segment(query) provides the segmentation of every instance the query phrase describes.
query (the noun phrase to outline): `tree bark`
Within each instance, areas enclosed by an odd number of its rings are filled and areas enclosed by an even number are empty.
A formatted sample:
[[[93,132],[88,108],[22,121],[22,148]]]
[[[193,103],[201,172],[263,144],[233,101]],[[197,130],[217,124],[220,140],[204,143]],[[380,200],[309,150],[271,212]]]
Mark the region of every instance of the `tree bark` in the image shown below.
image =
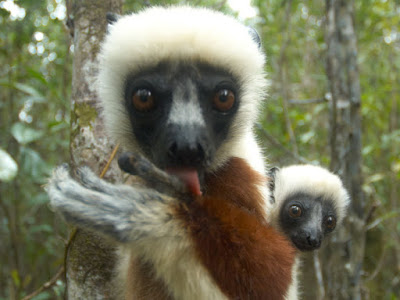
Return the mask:
[[[72,19],[68,22],[73,36],[74,52],[72,90],[71,143],[70,141],[72,166],[74,170],[77,166],[86,165],[99,174],[101,170],[105,165],[114,146],[106,136],[103,124],[97,107],[96,78],[98,70],[98,54],[101,42],[106,32],[107,23],[106,16],[107,12],[121,13],[122,5],[122,0],[99,1],[95,0],[76,0],[67,3],[68,10]],[[65,264],[66,276],[66,296],[70,299],[113,299],[112,274],[115,262],[114,249],[103,238],[78,228],[72,235],[66,250]],[[121,173],[114,162],[106,176],[110,181],[120,181]]]
[[[361,105],[360,86],[357,62],[357,40],[354,28],[354,0],[326,0],[326,32],[327,54],[327,73],[329,81],[329,87],[332,98],[330,110],[330,118],[331,131],[330,138],[331,160],[331,170],[340,175],[351,197],[351,204],[349,208],[349,213],[343,225],[329,242],[326,248],[320,255],[324,264],[323,275],[326,294],[326,299],[361,299],[361,277],[365,246],[365,203],[362,188],[361,159],[361,116],[360,111]]]

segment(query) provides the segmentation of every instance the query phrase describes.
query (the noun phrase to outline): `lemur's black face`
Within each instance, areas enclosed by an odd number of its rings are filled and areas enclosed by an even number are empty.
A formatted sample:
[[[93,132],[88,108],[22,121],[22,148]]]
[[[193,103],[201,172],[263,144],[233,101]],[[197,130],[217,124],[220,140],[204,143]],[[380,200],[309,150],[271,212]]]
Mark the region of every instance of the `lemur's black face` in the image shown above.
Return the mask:
[[[325,235],[333,231],[336,225],[336,215],[335,210],[331,202],[326,199],[314,198],[306,194],[294,194],[285,200],[280,210],[279,221],[281,227],[286,235],[289,236],[294,245],[301,251],[305,251],[314,250],[319,248]]]
[[[239,87],[237,81],[228,73],[203,64],[162,63],[155,67],[131,76],[126,80],[125,94],[126,106],[129,113],[132,129],[140,147],[158,167],[178,173],[184,170],[195,170],[201,179],[203,172],[212,162],[216,151],[227,137],[233,119],[240,103]]]

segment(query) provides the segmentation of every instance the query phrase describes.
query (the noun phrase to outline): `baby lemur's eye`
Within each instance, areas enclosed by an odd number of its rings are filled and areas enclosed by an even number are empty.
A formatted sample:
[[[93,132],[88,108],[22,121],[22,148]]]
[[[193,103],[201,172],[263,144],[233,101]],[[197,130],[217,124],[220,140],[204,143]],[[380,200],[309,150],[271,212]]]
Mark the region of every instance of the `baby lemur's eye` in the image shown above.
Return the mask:
[[[289,211],[289,215],[293,218],[297,218],[301,216],[302,215],[302,211],[300,207],[297,205],[292,205],[291,207],[290,205]]]
[[[218,90],[214,95],[213,102],[214,108],[221,112],[226,112],[230,110],[233,106],[235,103],[235,95],[231,90],[223,88],[225,89],[223,89]]]
[[[330,231],[333,231],[335,229],[336,225],[336,218],[333,216],[329,216],[324,220],[326,228]]]
[[[155,107],[155,101],[153,93],[148,89],[142,88],[144,89],[139,89],[133,94],[132,101],[134,107],[137,111],[142,112],[147,112],[153,110]]]

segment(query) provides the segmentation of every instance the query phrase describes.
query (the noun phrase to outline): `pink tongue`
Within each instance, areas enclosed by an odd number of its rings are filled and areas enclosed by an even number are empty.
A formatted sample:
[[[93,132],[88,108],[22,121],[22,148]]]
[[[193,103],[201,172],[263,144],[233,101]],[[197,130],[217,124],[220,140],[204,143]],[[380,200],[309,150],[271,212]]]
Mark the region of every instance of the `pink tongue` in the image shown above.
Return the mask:
[[[170,168],[166,169],[167,174],[168,173],[176,176],[185,183],[189,191],[194,195],[201,195],[200,184],[198,174],[196,170],[197,169],[185,168]]]

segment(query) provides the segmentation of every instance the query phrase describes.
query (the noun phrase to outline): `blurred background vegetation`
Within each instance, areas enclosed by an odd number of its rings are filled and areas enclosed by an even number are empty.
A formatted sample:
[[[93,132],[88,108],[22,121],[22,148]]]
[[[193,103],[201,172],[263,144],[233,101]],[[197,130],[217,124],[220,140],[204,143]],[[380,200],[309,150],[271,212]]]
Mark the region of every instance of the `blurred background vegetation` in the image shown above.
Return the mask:
[[[65,25],[67,18],[66,2],[62,0],[0,0],[0,299],[20,299],[41,286],[54,276],[63,261],[64,248],[68,235],[66,224],[49,210],[43,186],[53,167],[69,160],[70,96],[73,50],[69,31]],[[369,219],[366,250],[362,276],[364,296],[370,299],[395,299],[400,292],[400,220],[399,216],[400,166],[400,0],[364,0],[355,2],[355,24],[358,40],[358,57],[362,95],[364,192],[371,215]],[[199,1],[186,2],[215,8],[237,16],[259,30],[268,59],[267,67],[271,84],[271,89],[263,111],[258,131],[271,165],[284,165],[301,162],[318,162],[327,167],[330,163],[328,108],[330,98],[325,65],[326,44],[324,39],[325,3],[319,0],[292,1],[289,7],[285,0],[257,0],[252,2],[253,9],[237,8],[232,1]],[[55,285],[39,294],[34,299],[62,299],[64,284],[61,278]],[[124,12],[136,11],[148,4],[186,3],[185,1],[143,1],[125,0]]]

